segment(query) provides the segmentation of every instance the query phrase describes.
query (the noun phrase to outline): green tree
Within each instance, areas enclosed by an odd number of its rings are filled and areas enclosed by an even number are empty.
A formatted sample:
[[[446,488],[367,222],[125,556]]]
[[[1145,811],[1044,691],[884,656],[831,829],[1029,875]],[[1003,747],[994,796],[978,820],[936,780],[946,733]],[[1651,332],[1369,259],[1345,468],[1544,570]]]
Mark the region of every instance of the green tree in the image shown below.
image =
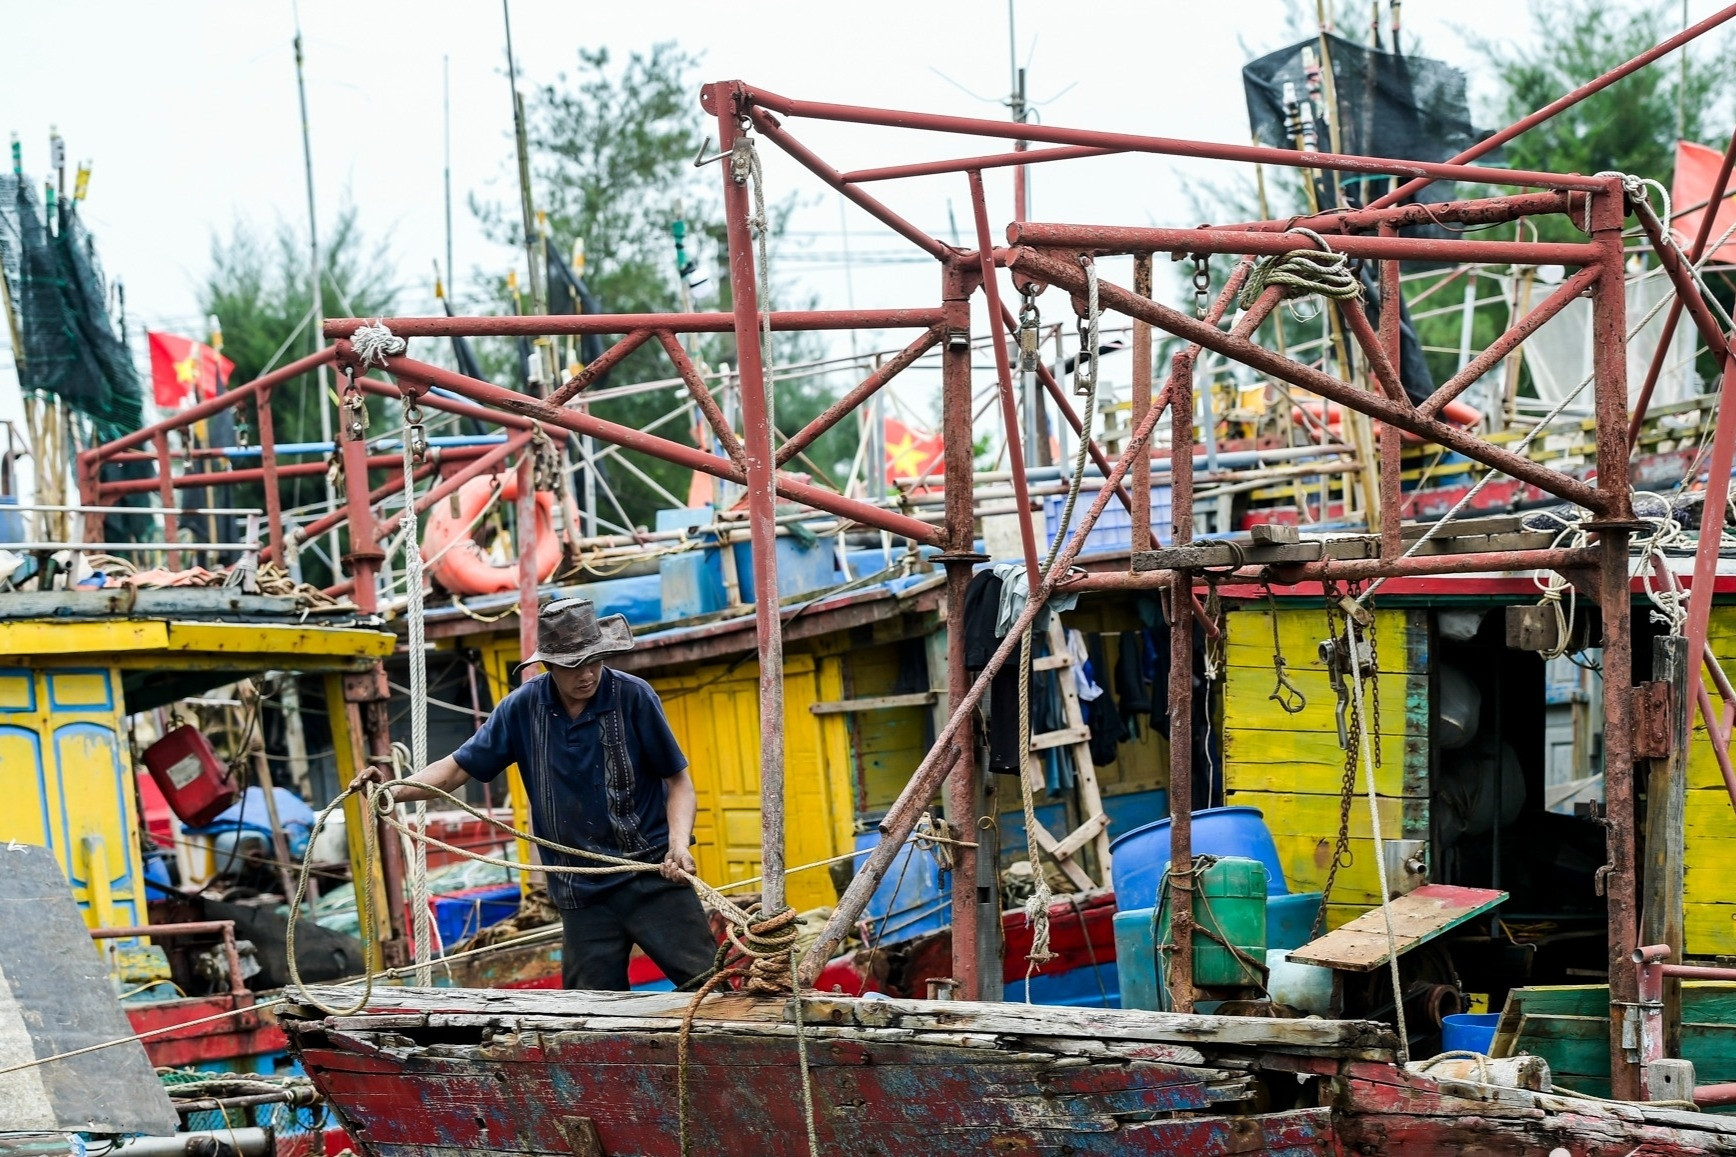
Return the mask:
[[[1715,46],[1702,40],[1697,56],[1691,45],[1682,58],[1670,58],[1641,70],[1532,129],[1505,146],[1507,165],[1517,169],[1586,174],[1615,170],[1669,182],[1673,169],[1679,119],[1681,138],[1702,141],[1711,130],[1715,110],[1732,91],[1729,69],[1708,64],[1707,60],[1728,60],[1729,40]],[[1507,40],[1477,39],[1472,43],[1486,58],[1499,86],[1495,121],[1509,124],[1646,50],[1675,31],[1680,11],[1675,4],[1654,3],[1623,12],[1600,0],[1533,0],[1531,11],[1535,34],[1529,47],[1519,48]]]
[[[688,251],[706,261],[722,294],[718,308],[729,308],[718,167],[694,168],[692,162],[707,134],[707,118],[698,105],[697,57],[666,41],[617,64],[607,50],[580,50],[574,71],[536,89],[527,102],[527,134],[533,161],[533,188],[556,248],[564,254],[583,241],[586,281],[609,313],[668,312],[681,308],[671,228],[677,218],[689,225]],[[786,434],[795,432],[836,396],[823,377],[779,381],[775,388],[776,425]],[[668,502],[629,470],[606,460],[601,471],[634,524],[647,524]],[[596,416],[642,429],[678,404],[674,393],[659,390],[597,403]],[[493,239],[522,249],[522,218],[516,199],[504,205],[471,198],[472,209]],[[855,426],[847,421],[807,450],[822,473],[837,478],[855,452]],[[674,369],[653,342],[624,361],[609,379],[613,385],[671,377]],[[627,452],[634,466],[677,497],[685,493],[690,472],[649,456]],[[730,334],[698,339],[693,352],[714,367],[737,360]],[[815,356],[821,347],[810,337],[779,335],[774,344],[775,359],[785,363]],[[769,238],[775,249],[793,203],[788,200],[769,210]],[[517,305],[502,279],[493,280],[483,305],[512,309]],[[517,356],[498,342],[484,361],[490,368],[510,366]],[[657,428],[665,438],[691,443],[687,422],[675,421]],[[601,517],[616,520],[609,502],[599,500]],[[789,306],[787,295],[773,292],[776,304]]]
[[[201,312],[218,317],[224,336],[224,354],[234,362],[233,381],[237,385],[315,351],[324,344],[311,323],[312,297],[306,233],[281,222],[270,235],[238,220],[227,237],[212,236],[209,269],[197,294]],[[328,315],[371,316],[392,313],[396,292],[392,282],[393,264],[385,241],[370,242],[360,231],[354,207],[345,206],[323,232],[323,304]],[[316,375],[306,374],[276,387],[271,402],[276,441],[280,444],[319,441],[321,428]],[[280,488],[285,509],[305,506],[324,497],[324,482],[317,476],[285,479]],[[303,555],[305,576],[316,583],[330,582],[330,570],[314,551]],[[262,493],[257,485],[237,486],[235,498],[238,505],[262,505]],[[379,415],[384,409],[378,399],[372,399],[369,412]],[[243,420],[257,430],[256,415],[242,415]],[[235,433],[252,441],[258,435],[243,429]]]

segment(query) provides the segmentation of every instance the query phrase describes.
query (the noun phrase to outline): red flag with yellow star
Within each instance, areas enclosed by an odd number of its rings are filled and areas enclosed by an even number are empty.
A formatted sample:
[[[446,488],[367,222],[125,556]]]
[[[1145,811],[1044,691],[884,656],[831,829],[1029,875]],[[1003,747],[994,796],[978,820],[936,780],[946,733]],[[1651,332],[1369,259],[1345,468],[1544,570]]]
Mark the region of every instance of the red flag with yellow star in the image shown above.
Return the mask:
[[[944,448],[941,435],[913,429],[894,418],[887,418],[884,423],[887,470],[889,478],[918,478],[928,475],[936,486],[942,481]]]
[[[148,331],[154,401],[161,409],[176,410],[188,404],[190,394],[193,401],[202,401],[215,396],[231,380],[234,364],[210,346],[179,335]]]

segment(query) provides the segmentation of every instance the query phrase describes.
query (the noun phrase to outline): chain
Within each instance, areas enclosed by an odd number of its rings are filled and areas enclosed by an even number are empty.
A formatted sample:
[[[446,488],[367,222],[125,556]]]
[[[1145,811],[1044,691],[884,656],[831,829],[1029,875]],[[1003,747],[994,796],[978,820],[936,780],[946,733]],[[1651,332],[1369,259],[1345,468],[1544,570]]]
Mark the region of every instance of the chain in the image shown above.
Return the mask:
[[[559,464],[559,453],[553,441],[539,423],[533,427],[533,438],[531,447],[533,456],[534,489],[540,492],[549,492],[555,490]]]
[[[1078,319],[1077,329],[1080,351],[1075,363],[1074,392],[1076,396],[1089,396],[1094,393],[1098,378],[1099,327],[1100,315],[1098,274],[1094,263],[1087,255],[1079,258],[1086,274],[1087,286],[1087,314]]]
[[[368,416],[364,397],[356,385],[353,369],[347,371],[347,384],[342,400],[341,407],[347,427],[347,435],[352,440],[359,440],[365,437],[368,423]]]
[[[1195,255],[1194,262],[1193,285],[1196,298],[1196,317],[1202,320],[1206,318],[1209,309],[1211,293],[1211,279],[1208,259],[1203,255]]]
[[[1372,746],[1374,767],[1382,767],[1382,736],[1380,690],[1378,655],[1373,602],[1363,604],[1368,616],[1360,636],[1366,640],[1370,660],[1363,673],[1368,692],[1367,697],[1372,725]],[[1360,589],[1360,584],[1354,584],[1351,597],[1358,602],[1362,602],[1364,596]]]
[[[1019,362],[1018,368],[1021,374],[1034,373],[1039,359],[1040,349],[1040,312],[1035,300],[1036,290],[1034,286],[1025,285],[1020,287],[1024,300],[1020,310],[1017,343]]]
[[[1334,849],[1322,891],[1322,901],[1311,936],[1316,939],[1324,932],[1327,908],[1340,868],[1349,867],[1354,861],[1349,834],[1350,816],[1355,796],[1357,764],[1356,754],[1360,741],[1360,720],[1349,700],[1348,687],[1336,654],[1337,641],[1343,633],[1339,587],[1329,579],[1322,584],[1328,640],[1321,648],[1331,682],[1338,697],[1338,737],[1345,758],[1341,783],[1339,821]]]
[[[1337,697],[1338,738],[1345,757],[1341,783],[1339,824],[1333,855],[1322,891],[1322,905],[1312,935],[1319,936],[1324,929],[1326,910],[1339,870],[1355,862],[1350,839],[1350,816],[1355,797],[1358,759],[1365,723],[1373,723],[1370,734],[1373,766],[1381,766],[1381,733],[1378,664],[1372,609],[1357,605],[1360,584],[1350,583],[1346,594],[1334,582],[1328,579],[1322,583],[1328,639],[1320,645],[1320,654]],[[1369,719],[1365,720],[1352,691],[1354,682],[1362,683]],[[1359,630],[1354,645],[1349,635],[1347,613],[1357,615]],[[1367,662],[1349,653],[1352,646],[1366,647]]]

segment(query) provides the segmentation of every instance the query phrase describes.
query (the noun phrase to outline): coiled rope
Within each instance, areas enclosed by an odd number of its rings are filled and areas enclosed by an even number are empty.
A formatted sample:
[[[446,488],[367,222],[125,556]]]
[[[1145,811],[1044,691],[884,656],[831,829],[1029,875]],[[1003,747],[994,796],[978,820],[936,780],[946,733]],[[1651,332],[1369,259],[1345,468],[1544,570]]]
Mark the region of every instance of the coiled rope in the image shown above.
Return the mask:
[[[1292,299],[1314,294],[1337,302],[1359,299],[1363,296],[1363,286],[1349,268],[1346,255],[1332,250],[1324,238],[1313,230],[1298,227],[1289,231],[1307,235],[1317,243],[1318,249],[1298,249],[1264,259],[1251,272],[1237,299],[1242,310],[1250,309],[1268,287],[1276,286],[1284,288],[1284,297]]]

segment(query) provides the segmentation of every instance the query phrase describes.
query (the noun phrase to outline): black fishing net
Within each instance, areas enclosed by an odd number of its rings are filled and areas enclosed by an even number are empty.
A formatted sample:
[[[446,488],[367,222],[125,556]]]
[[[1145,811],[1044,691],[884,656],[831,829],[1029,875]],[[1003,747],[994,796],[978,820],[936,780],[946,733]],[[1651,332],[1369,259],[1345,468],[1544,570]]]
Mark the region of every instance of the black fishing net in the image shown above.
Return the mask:
[[[0,174],[0,270],[6,279],[12,317],[6,320],[19,339],[15,362],[21,390],[56,396],[72,411],[89,418],[91,438],[99,443],[141,428],[143,414],[143,391],[124,336],[112,322],[107,303],[107,289],[91,236],[78,217],[76,206],[63,203],[55,210],[55,229],[49,230],[32,181],[13,174]],[[151,520],[127,515],[106,518],[104,538],[113,541],[137,541],[151,534]],[[147,464],[121,463],[104,466],[104,480],[149,477],[154,473]],[[132,496],[118,505],[149,505],[145,496]]]
[[[1242,69],[1251,130],[1258,145],[1299,150],[1305,142],[1318,151],[1443,163],[1487,136],[1471,124],[1464,73],[1444,62],[1372,49],[1337,36],[1314,37],[1255,60]],[[1316,174],[1315,199],[1321,207],[1366,205],[1406,180],[1345,172]],[[1434,381],[1406,306],[1401,302],[1400,376],[1407,395],[1419,402],[1433,392]],[[1408,201],[1439,202],[1465,195],[1453,181],[1428,183]],[[1401,228],[1404,236],[1454,238],[1459,232],[1430,224]],[[1382,306],[1372,273],[1365,268],[1363,280],[1374,320]],[[1501,158],[1498,149],[1480,159],[1479,164],[1498,165]],[[1422,268],[1423,263],[1405,262],[1407,268]]]
[[[80,221],[75,206],[61,202],[53,231],[47,225],[32,183],[10,175],[0,177],[0,203],[11,210],[0,209],[0,259],[5,262],[23,348],[17,369],[23,390],[56,395],[71,409],[90,418],[97,439],[106,440],[141,427],[143,394],[131,356],[107,309],[107,291],[91,236]]]
[[[1337,36],[1309,39],[1261,57],[1243,68],[1243,80],[1252,133],[1258,145],[1298,149],[1300,135],[1292,131],[1311,109],[1316,150],[1334,151],[1332,122],[1336,120],[1338,153],[1442,162],[1474,145],[1488,134],[1473,127],[1468,108],[1465,73],[1441,61],[1375,50]],[[1345,203],[1358,207],[1380,196],[1402,180],[1340,172],[1337,179]],[[1413,199],[1432,202],[1451,199],[1455,195],[1452,183],[1435,181]],[[1336,118],[1328,115],[1321,41],[1325,41],[1336,102]],[[1321,181],[1321,207],[1331,206],[1331,179]],[[1319,72],[1311,91],[1320,95],[1312,104],[1308,56]],[[1499,165],[1499,151],[1481,158],[1478,164]],[[1430,225],[1428,234],[1406,230],[1407,235],[1447,235]]]

